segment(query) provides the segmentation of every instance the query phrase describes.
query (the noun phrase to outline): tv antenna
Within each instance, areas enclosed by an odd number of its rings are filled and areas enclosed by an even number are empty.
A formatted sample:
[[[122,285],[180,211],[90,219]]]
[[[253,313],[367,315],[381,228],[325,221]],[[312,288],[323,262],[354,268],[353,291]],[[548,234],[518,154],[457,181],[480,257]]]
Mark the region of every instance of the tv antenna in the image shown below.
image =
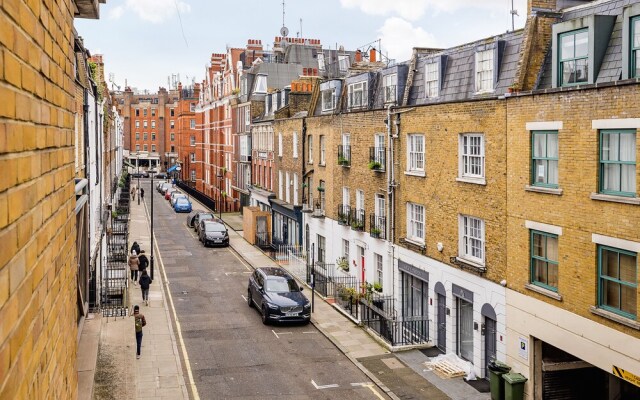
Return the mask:
[[[517,11],[514,7],[514,0],[511,0],[512,6],[510,11],[512,22],[512,31],[516,30],[515,29],[515,16],[519,16]]]

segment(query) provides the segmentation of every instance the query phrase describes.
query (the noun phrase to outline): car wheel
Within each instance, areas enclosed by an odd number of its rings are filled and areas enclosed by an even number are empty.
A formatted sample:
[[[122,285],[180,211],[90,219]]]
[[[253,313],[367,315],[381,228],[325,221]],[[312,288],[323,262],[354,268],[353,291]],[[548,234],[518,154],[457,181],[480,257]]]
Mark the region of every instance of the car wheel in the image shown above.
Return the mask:
[[[247,299],[247,301],[249,308],[253,308],[253,304],[251,292],[252,291],[248,290]]]
[[[268,325],[269,323],[269,321],[267,311],[265,307],[263,305],[262,308],[262,322],[264,325]]]

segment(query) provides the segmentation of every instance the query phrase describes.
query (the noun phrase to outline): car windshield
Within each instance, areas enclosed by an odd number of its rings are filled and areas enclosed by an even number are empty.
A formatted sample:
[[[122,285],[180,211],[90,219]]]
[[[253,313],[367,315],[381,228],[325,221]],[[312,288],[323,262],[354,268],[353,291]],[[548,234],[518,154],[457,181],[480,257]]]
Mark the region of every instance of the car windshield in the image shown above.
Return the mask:
[[[226,230],[225,226],[221,224],[217,223],[207,223],[209,224],[205,224],[205,231],[208,232],[225,232]]]
[[[185,198],[178,198],[176,201],[177,204],[182,205],[188,205],[189,203],[189,201]]]
[[[213,215],[211,214],[201,214],[200,213],[199,218],[200,221],[209,219],[213,219]]]
[[[299,288],[297,284],[293,279],[289,279],[282,277],[273,277],[266,280],[266,286],[265,290],[268,292],[275,292],[279,293],[290,292],[298,292]]]

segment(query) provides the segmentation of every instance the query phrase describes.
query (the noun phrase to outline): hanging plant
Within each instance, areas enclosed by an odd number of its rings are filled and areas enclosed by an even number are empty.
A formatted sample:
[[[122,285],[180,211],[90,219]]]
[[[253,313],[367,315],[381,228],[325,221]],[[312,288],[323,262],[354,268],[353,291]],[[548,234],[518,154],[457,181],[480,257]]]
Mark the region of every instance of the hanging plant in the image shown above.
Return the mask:
[[[325,189],[323,188],[325,187],[319,186],[318,185],[317,190],[320,192],[324,192]]]

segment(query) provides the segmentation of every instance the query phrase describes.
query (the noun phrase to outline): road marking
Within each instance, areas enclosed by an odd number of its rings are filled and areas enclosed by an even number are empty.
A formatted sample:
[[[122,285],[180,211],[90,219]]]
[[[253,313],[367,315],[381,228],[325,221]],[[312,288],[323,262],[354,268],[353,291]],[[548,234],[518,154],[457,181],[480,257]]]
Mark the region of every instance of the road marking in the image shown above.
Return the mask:
[[[276,337],[277,338],[279,339],[279,337],[277,333],[273,330],[272,331],[272,332]]]
[[[310,331],[304,331],[303,334],[314,334],[318,332]]]
[[[366,387],[372,385],[372,382],[360,382],[358,383],[351,383],[351,386],[359,386]]]
[[[367,384],[361,384],[358,386],[365,387],[371,390],[378,399],[383,400],[385,399],[377,390],[373,384],[371,383]],[[354,385],[353,383],[352,385]]]
[[[233,255],[242,263],[249,272],[253,272],[253,269],[248,265],[243,260],[232,247],[228,247],[228,248]]]
[[[319,385],[316,384],[314,380],[311,380],[312,385],[317,389],[318,389],[336,388],[340,386],[337,384]]]
[[[172,296],[170,290],[166,290],[166,292],[177,330],[180,347],[185,364],[185,369],[187,370],[187,374],[194,400],[200,400],[199,394],[194,380],[192,371],[190,367],[189,359],[185,344],[182,335],[180,322],[179,322]],[[155,247],[157,251],[159,265],[164,281],[168,283],[166,272],[158,244],[157,238],[154,242]],[[147,207],[145,202],[144,206],[148,217],[149,216]],[[155,237],[155,233],[153,233],[154,239]]]
[[[187,228],[187,229],[189,233],[189,234],[193,237],[191,238],[198,239],[195,235],[193,229],[189,228],[187,224],[185,223],[182,224]]]
[[[247,298],[243,295],[241,295],[241,296],[245,302],[247,302]]]

